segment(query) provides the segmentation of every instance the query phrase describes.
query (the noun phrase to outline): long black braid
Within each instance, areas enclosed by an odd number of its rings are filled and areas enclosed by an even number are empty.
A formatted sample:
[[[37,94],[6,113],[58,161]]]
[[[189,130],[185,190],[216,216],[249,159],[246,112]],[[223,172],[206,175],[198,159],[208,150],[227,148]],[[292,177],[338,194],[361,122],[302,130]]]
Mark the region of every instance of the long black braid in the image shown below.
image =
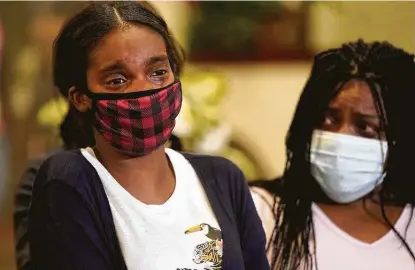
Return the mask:
[[[325,201],[329,200],[310,174],[310,143],[313,130],[322,123],[328,105],[345,83],[352,79],[358,79],[367,82],[370,87],[388,144],[388,154],[385,166],[386,175],[380,193],[380,203],[384,220],[396,234],[415,261],[415,256],[402,235],[397,232],[385,214],[384,205],[415,205],[415,179],[410,178],[413,174],[413,153],[415,153],[415,140],[412,132],[413,116],[410,109],[415,105],[415,69],[414,56],[386,42],[365,43],[362,39],[356,42],[344,44],[339,48],[328,50],[315,56],[311,74],[300,97],[293,119],[286,138],[286,166],[282,181],[282,190],[280,199],[274,205],[274,210],[276,214],[276,222],[269,247],[273,254],[271,264],[274,270],[312,269],[313,265],[318,266],[311,251],[315,249],[314,233],[312,220],[311,205],[313,201]]]

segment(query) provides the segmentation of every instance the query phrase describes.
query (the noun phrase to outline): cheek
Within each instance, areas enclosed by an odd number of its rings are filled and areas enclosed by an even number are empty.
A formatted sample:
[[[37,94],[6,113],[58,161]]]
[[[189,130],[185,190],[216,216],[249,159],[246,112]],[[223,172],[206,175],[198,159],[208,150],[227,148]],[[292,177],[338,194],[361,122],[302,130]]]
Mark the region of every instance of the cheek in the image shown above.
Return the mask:
[[[170,74],[169,72],[168,80],[167,78],[168,84],[173,83],[173,82],[175,79],[176,75],[172,72]]]

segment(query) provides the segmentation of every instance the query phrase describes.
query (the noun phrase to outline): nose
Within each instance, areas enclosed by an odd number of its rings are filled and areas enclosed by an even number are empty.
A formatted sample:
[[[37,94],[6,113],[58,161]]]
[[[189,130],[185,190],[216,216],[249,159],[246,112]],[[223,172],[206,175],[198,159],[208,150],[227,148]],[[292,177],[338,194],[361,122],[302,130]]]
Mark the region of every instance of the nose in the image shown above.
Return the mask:
[[[129,87],[128,92],[142,91],[149,90],[157,88],[161,87],[160,86],[152,82],[145,74],[141,73],[140,73],[136,75],[136,76],[132,81],[131,85]]]
[[[131,91],[135,91],[140,90],[145,91],[143,90],[148,90],[152,89],[157,88],[157,85],[154,84],[146,78],[137,78],[139,79],[134,80],[130,88],[131,88]]]
[[[343,121],[345,122],[338,126],[337,130],[336,130],[333,132],[349,135],[356,135],[356,132],[352,124],[347,121]]]

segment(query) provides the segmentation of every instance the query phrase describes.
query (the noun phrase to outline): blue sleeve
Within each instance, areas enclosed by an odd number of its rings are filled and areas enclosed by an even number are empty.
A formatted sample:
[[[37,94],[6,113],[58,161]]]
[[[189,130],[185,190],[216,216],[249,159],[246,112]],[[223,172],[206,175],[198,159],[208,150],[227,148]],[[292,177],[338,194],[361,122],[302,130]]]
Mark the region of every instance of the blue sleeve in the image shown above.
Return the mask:
[[[235,174],[234,191],[235,193],[233,197],[236,201],[233,205],[237,205],[236,210],[236,214],[241,244],[244,260],[246,270],[268,270],[270,267],[266,255],[266,238],[262,223],[257,212],[246,181],[244,175],[240,169],[235,166]]]
[[[29,215],[29,237],[31,248],[32,258],[34,269],[51,270],[80,270],[91,269],[108,270],[117,269],[116,266],[111,265],[111,251],[112,247],[106,243],[104,234],[97,219],[98,213],[84,197],[73,187],[58,181],[53,180],[37,188],[35,183],[32,203]],[[35,181],[42,181],[37,177]]]

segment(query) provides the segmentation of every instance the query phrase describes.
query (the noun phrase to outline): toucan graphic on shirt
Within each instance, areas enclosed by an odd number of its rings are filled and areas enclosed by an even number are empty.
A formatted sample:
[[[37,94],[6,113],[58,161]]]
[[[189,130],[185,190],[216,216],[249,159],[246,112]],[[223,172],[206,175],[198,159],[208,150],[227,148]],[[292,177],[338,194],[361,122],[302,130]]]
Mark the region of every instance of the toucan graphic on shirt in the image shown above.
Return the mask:
[[[211,263],[211,267],[205,270],[221,270],[223,251],[223,245],[222,234],[220,230],[213,227],[205,223],[201,223],[186,230],[185,233],[186,235],[194,233],[201,233],[205,235],[207,239],[207,241],[196,246],[193,255],[193,262],[197,264]]]

